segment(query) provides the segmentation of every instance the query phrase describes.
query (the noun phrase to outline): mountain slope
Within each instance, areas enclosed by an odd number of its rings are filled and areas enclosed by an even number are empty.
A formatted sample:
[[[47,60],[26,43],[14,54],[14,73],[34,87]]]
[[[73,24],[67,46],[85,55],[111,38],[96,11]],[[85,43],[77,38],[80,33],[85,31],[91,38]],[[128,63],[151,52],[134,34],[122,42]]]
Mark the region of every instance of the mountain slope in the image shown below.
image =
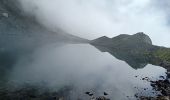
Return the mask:
[[[34,17],[28,16],[18,7],[20,7],[18,2],[16,1],[18,0],[1,0],[0,3],[0,48],[6,48],[10,47],[14,48],[23,47],[31,47],[29,48],[35,47],[40,45],[44,45],[49,43],[62,42],[87,42],[88,40],[83,39],[76,36],[71,35],[59,29],[57,29],[57,32],[54,32],[49,30],[41,25],[37,22],[36,21]]]
[[[151,39],[147,35],[142,32],[140,32],[133,35],[128,35],[124,34],[117,36],[113,38],[103,37],[101,37],[90,42],[93,45],[101,51],[104,52],[108,52],[112,55],[118,59],[122,60],[126,62],[132,67],[136,69],[145,67],[147,64],[151,64],[161,66],[169,70],[170,70],[170,48],[161,47],[153,45]]]

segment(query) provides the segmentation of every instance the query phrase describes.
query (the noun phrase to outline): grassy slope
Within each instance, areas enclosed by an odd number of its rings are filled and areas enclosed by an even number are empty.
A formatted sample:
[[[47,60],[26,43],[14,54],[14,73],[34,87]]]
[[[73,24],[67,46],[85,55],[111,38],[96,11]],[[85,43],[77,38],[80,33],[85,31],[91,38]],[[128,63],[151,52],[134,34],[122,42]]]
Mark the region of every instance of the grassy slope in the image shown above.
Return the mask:
[[[162,61],[166,61],[170,62],[170,48],[160,48],[154,51],[153,52],[152,54],[157,58],[161,59]]]

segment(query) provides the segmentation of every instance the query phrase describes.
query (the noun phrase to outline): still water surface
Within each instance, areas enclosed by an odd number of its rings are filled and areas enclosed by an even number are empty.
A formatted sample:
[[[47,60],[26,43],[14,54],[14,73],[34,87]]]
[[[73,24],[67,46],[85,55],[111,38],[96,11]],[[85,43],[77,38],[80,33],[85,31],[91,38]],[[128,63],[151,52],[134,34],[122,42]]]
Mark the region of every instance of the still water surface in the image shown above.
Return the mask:
[[[58,90],[60,87],[72,85],[74,88],[71,94],[72,98],[76,100],[76,97],[89,98],[83,93],[87,91],[91,91],[95,93],[95,95],[102,95],[104,91],[108,93],[110,98],[113,100],[135,100],[134,96],[137,92],[141,95],[151,95],[152,88],[149,82],[140,79],[144,77],[148,77],[154,80],[159,79],[159,75],[165,75],[165,69],[158,66],[147,64],[144,68],[134,69],[125,62],[116,58],[112,55],[107,52],[102,52],[93,46],[86,44],[63,44],[59,45],[54,45],[41,48],[35,51],[34,53],[20,57],[17,61],[14,66],[6,76],[8,81],[8,83],[12,83],[14,85],[22,85],[26,83],[39,85],[43,83],[51,89]],[[145,88],[149,88],[145,91],[143,89]]]

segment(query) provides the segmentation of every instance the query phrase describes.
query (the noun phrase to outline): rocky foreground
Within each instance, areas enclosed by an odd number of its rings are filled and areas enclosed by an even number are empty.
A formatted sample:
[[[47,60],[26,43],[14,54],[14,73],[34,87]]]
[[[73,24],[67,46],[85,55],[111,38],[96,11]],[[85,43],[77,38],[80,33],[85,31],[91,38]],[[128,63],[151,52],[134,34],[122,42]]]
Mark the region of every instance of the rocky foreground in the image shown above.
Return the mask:
[[[153,88],[153,90],[160,92],[160,94],[156,95],[158,96],[152,97],[138,96],[136,94],[136,98],[138,98],[140,100],[170,100],[170,80],[169,82],[168,78],[163,78],[163,80],[151,81],[152,80],[149,81],[148,79],[147,81],[151,82],[150,83]]]

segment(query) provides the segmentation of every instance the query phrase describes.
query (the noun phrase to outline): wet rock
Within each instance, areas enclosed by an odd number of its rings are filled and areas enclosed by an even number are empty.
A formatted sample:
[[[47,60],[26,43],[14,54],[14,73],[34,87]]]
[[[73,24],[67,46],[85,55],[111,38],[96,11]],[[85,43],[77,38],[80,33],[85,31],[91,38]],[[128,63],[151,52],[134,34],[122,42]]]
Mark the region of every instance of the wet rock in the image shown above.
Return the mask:
[[[161,76],[158,78],[165,79],[165,77],[163,76]]]
[[[158,65],[165,67],[165,68],[169,68],[170,66],[170,62],[169,62],[165,60],[159,63],[161,64]]]
[[[140,100],[170,100],[170,83],[168,79],[168,76],[167,78],[163,76],[158,77],[162,79],[160,80],[155,81],[149,80],[146,78],[142,78],[142,80],[146,80],[146,81],[150,82],[151,86],[152,86],[154,91],[156,92],[152,94],[156,94],[158,96],[153,97],[139,96],[134,96]],[[157,94],[156,91],[159,92],[161,93],[159,94]]]
[[[108,95],[108,93],[104,92],[104,95]]]
[[[169,96],[165,96],[153,97],[146,97],[142,96],[138,99],[143,100],[170,100],[170,97]]]
[[[146,97],[142,96],[138,99],[143,100],[157,100],[155,98],[151,97]]]
[[[103,96],[99,97],[97,97],[96,100],[111,100]]]
[[[89,92],[85,92],[85,95],[86,93],[89,97],[90,95],[90,100],[111,100],[105,96],[109,94],[105,92],[104,91],[104,96],[101,96],[95,97],[93,93]]]
[[[93,93],[89,92],[85,92],[85,94],[87,94],[89,96],[93,96]]]
[[[170,97],[168,96],[160,96],[162,97],[158,97],[157,100],[170,100]]]
[[[170,83],[167,79],[165,80],[151,81],[151,86],[152,86],[154,90],[159,91],[160,91],[163,96],[170,96]]]

